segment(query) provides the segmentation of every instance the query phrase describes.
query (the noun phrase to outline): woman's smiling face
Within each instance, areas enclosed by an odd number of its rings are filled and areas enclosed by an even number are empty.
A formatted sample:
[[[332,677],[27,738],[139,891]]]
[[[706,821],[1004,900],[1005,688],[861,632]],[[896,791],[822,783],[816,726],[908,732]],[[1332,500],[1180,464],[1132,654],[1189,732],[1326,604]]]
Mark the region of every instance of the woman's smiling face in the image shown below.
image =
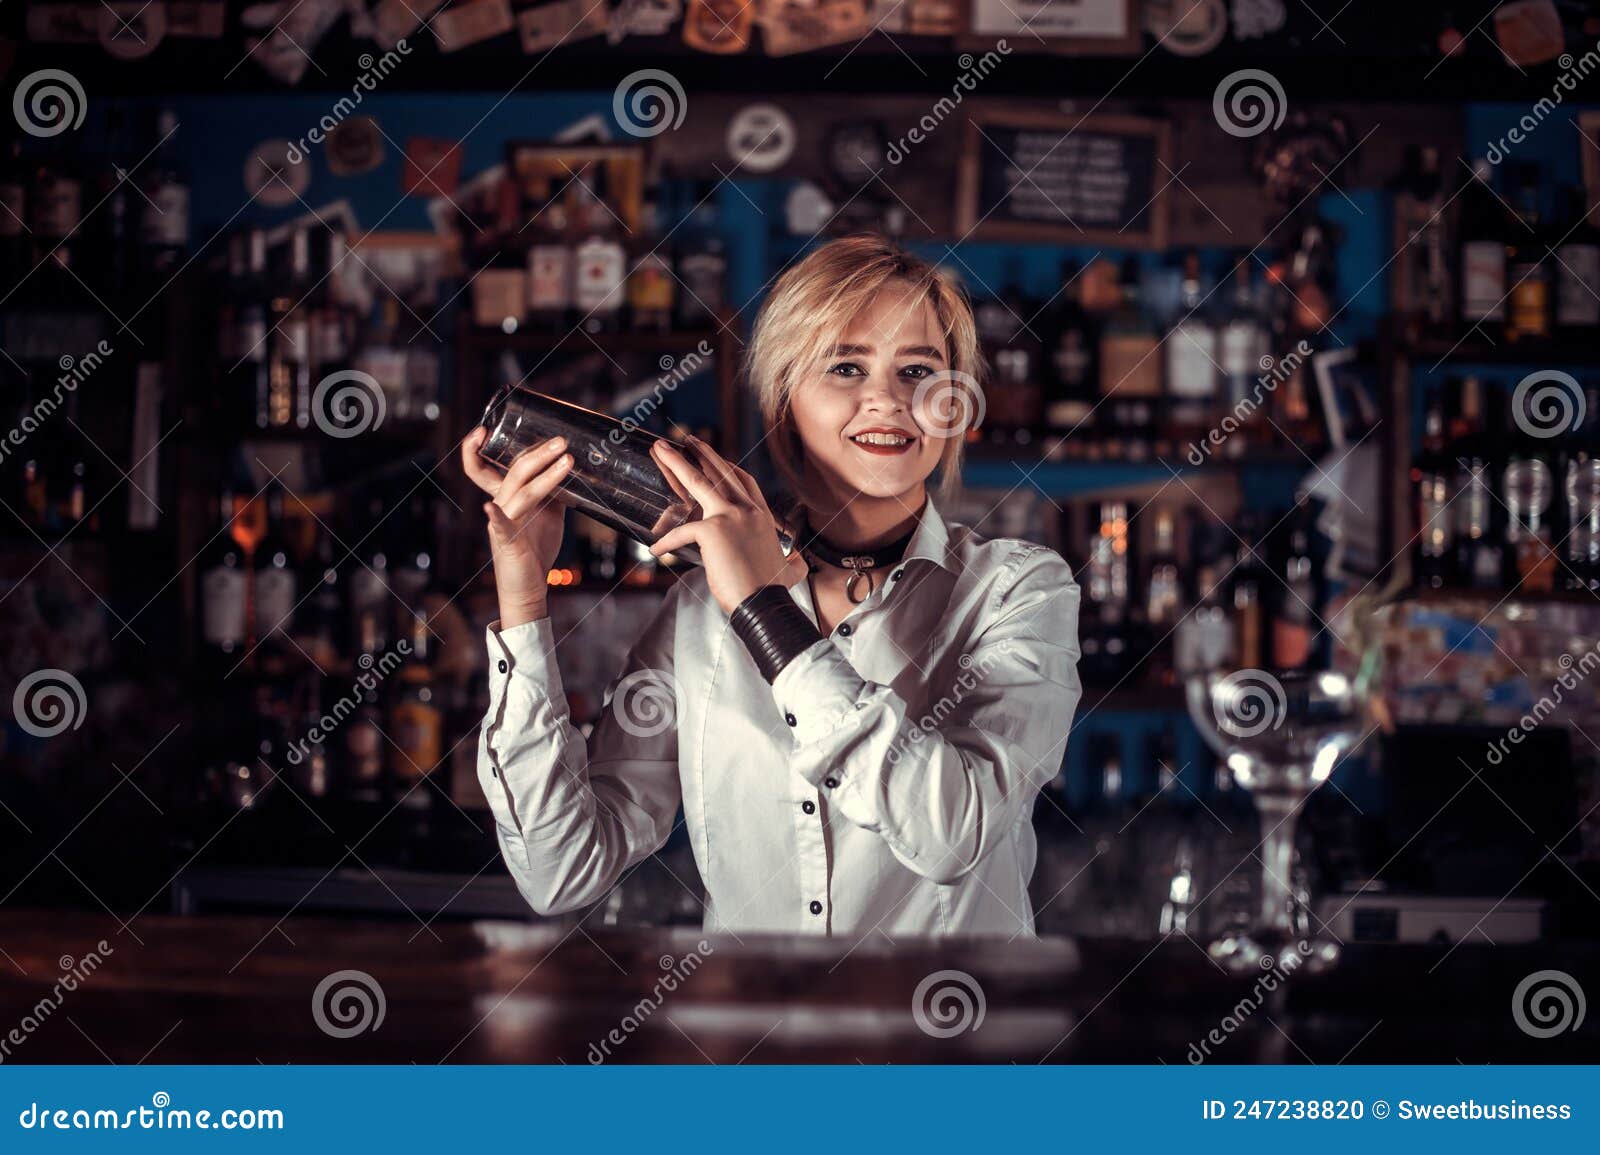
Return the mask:
[[[792,395],[792,418],[803,445],[806,466],[838,494],[886,498],[920,495],[919,489],[937,466],[947,443],[940,430],[923,428],[931,409],[927,397],[916,398],[917,387],[939,374],[948,380],[945,342],[932,306],[904,284],[887,285],[869,307],[856,316],[820,369],[798,383]]]

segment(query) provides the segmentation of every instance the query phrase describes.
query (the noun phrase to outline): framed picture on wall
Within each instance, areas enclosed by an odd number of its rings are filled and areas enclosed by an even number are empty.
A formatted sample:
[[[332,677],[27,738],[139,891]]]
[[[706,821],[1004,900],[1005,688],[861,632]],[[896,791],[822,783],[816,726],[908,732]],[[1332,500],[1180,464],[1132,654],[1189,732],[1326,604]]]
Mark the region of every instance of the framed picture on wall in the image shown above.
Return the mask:
[[[568,144],[543,141],[512,141],[506,145],[506,173],[521,197],[526,211],[536,212],[556,196],[568,210],[578,205],[587,188],[598,194],[630,231],[639,227],[645,168],[644,148],[638,144]]]
[[[1136,0],[956,0],[959,5],[957,44],[961,48],[989,48],[1004,38],[1012,51],[1041,51],[1072,55],[1135,55],[1142,46],[1142,32]]]
[[[1600,203],[1600,111],[1585,111],[1578,114],[1579,139],[1578,146],[1580,152],[1582,177],[1586,195],[1586,203],[1592,224],[1596,217],[1596,208]]]

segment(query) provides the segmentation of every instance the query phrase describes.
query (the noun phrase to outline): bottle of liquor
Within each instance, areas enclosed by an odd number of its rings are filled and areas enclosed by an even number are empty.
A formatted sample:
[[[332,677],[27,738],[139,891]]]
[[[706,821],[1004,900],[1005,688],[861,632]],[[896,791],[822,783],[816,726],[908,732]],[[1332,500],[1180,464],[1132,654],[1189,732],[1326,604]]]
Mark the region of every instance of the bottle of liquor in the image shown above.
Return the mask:
[[[1478,378],[1470,376],[1462,380],[1455,435],[1451,438],[1457,457],[1456,479],[1454,483],[1456,520],[1455,538],[1456,552],[1455,571],[1459,580],[1472,588],[1498,589],[1503,578],[1501,544],[1495,533],[1494,470],[1491,439],[1485,423],[1483,386]]]
[[[1434,146],[1408,145],[1404,172],[1397,184],[1395,204],[1395,250],[1397,254],[1396,285],[1399,307],[1420,317],[1433,330],[1441,329],[1454,315],[1451,298],[1453,293],[1446,250],[1444,201],[1439,149]]]
[[[268,353],[268,425],[273,428],[308,427],[311,419],[310,404],[311,382],[309,311],[305,297],[310,287],[310,237],[306,228],[295,228],[290,236],[287,266],[279,271],[271,304],[271,336]]]
[[[1044,412],[1046,427],[1063,435],[1077,431],[1089,421],[1094,410],[1099,380],[1099,341],[1098,324],[1082,305],[1081,266],[1069,261],[1063,265],[1061,291],[1050,324],[1050,354],[1047,372],[1050,388]]]
[[[1596,452],[1597,444],[1592,423],[1579,423],[1570,432],[1564,472],[1564,491],[1567,510],[1568,533],[1565,544],[1567,589],[1600,591],[1600,456]],[[1600,405],[1600,387],[1591,386],[1586,389],[1587,406]],[[1600,411],[1589,407],[1585,412],[1596,413]]]
[[[433,800],[433,792],[423,785],[423,779],[437,769],[444,755],[443,725],[444,714],[426,652],[414,652],[398,676],[390,708],[390,778],[403,804],[413,808],[427,808]],[[420,635],[426,638],[426,625]]]
[[[189,241],[190,227],[190,191],[176,164],[178,121],[172,109],[164,109],[158,114],[153,154],[143,168],[144,200],[140,236],[145,265],[162,282],[181,265]]]
[[[42,159],[36,167],[28,201],[31,213],[35,249],[33,259],[35,265],[52,255],[60,269],[74,268],[82,208],[82,182],[68,156],[58,155]],[[56,279],[64,292],[69,279],[63,275]]]
[[[1155,406],[1162,392],[1162,360],[1159,354],[1161,335],[1144,306],[1138,261],[1130,256],[1122,265],[1119,303],[1103,327],[1100,351],[1100,393],[1109,411],[1114,440],[1108,446],[1108,456],[1136,459],[1147,455],[1155,431]]]
[[[1444,410],[1441,397],[1435,391],[1427,405],[1421,450],[1410,474],[1415,494],[1418,533],[1416,581],[1421,585],[1433,589],[1439,589],[1453,583],[1452,566],[1455,559],[1455,513],[1450,509],[1451,481],[1455,471],[1447,451]]]
[[[1178,317],[1164,344],[1166,381],[1170,417],[1173,423],[1183,429],[1201,428],[1210,424],[1217,397],[1219,343],[1217,329],[1203,308],[1202,271],[1198,252],[1191,251],[1184,256]]]
[[[673,278],[670,259],[660,236],[658,206],[654,197],[646,197],[641,210],[641,226],[628,277],[628,299],[632,328],[649,331],[666,331],[672,327],[676,284]]]
[[[1225,408],[1231,412],[1243,403],[1257,404],[1256,385],[1264,371],[1262,360],[1269,352],[1269,337],[1252,284],[1249,254],[1239,253],[1235,259],[1231,293],[1224,307],[1219,340],[1219,361],[1223,376],[1222,397]],[[1230,457],[1241,457],[1249,446],[1249,427],[1234,430],[1221,450]]]
[[[286,530],[283,486],[273,481],[264,495],[266,523],[264,535],[254,551],[255,613],[256,617],[255,636],[274,648],[288,648],[293,626],[293,617],[298,598],[298,583]]]
[[[307,303],[312,365],[315,378],[319,380],[348,366],[354,338],[353,316],[343,305],[336,290],[348,253],[348,242],[342,231],[324,224],[316,226],[311,232],[311,261],[309,298]]]
[[[1317,592],[1310,547],[1309,515],[1302,506],[1291,522],[1287,555],[1284,561],[1279,610],[1273,621],[1273,667],[1279,670],[1297,670],[1305,668],[1310,662],[1314,639],[1318,633]]]
[[[1536,164],[1519,165],[1514,174],[1517,188],[1516,218],[1506,243],[1506,276],[1510,284],[1504,334],[1508,341],[1549,337],[1552,330],[1552,277],[1548,246],[1552,238],[1544,227],[1539,208],[1539,171]]]
[[[1257,529],[1254,518],[1247,515],[1241,521],[1241,540],[1238,545],[1236,561],[1230,580],[1230,597],[1236,634],[1236,648],[1237,660],[1241,668],[1260,669],[1266,666],[1267,625],[1263,594],[1267,572],[1259,554],[1255,540]]]
[[[1561,331],[1572,337],[1592,337],[1595,329],[1600,326],[1600,234],[1589,211],[1586,189],[1579,186],[1566,190],[1566,219],[1560,233],[1563,237],[1556,251],[1557,305],[1556,324]]]
[[[295,616],[297,639],[317,667],[326,668],[338,663],[342,654],[347,652],[348,621],[337,563],[339,559],[332,537],[325,533],[320,533],[316,544],[304,567],[300,584],[310,592]]]
[[[678,274],[682,284],[677,298],[679,327],[686,329],[706,329],[714,327],[726,306],[728,260],[725,244],[720,234],[714,184],[702,183],[694,190],[694,204],[684,225],[677,258]]]
[[[390,622],[392,618],[390,566],[384,540],[386,536],[379,527],[370,532],[357,555],[360,563],[349,571],[348,590],[349,613],[353,630],[353,653],[375,658],[390,645]],[[369,504],[368,526],[381,527],[384,521],[384,503],[375,497]]]
[[[1520,425],[1508,420],[1504,427],[1508,443],[1505,466],[1501,474],[1501,496],[1505,509],[1502,588],[1514,588],[1527,593],[1546,592],[1554,587],[1555,557],[1551,547],[1553,539],[1549,519],[1554,475],[1546,456],[1546,442],[1522,431]]]
[[[1487,159],[1479,158],[1473,162],[1473,170],[1461,195],[1460,242],[1460,305],[1462,322],[1469,327],[1476,326],[1492,335],[1505,322],[1507,287],[1506,266],[1507,216],[1490,185],[1492,169]]]
[[[621,327],[626,296],[626,252],[621,240],[621,229],[613,210],[606,204],[604,185],[581,173],[574,183],[580,240],[574,251],[574,306],[585,329],[590,332],[615,331]]]
[[[1165,642],[1179,622],[1183,609],[1182,577],[1176,552],[1176,525],[1173,510],[1162,507],[1156,511],[1145,604],[1145,624],[1156,644],[1149,654],[1147,675],[1153,683],[1170,686],[1175,682],[1173,647]]]
[[[383,714],[378,685],[362,688],[356,709],[344,726],[343,776],[346,796],[354,802],[370,804],[383,800],[384,760]]]
[[[90,219],[93,232],[92,247],[95,251],[96,278],[109,293],[119,294],[127,290],[132,279],[136,255],[132,252],[140,202],[138,192],[130,186],[129,168],[138,158],[129,156],[121,105],[113,104],[106,112],[104,161],[92,192],[92,204],[100,206]]]
[[[545,330],[564,330],[570,325],[573,296],[573,252],[568,236],[569,221],[562,190],[558,190],[550,196],[536,213],[528,255],[528,308],[531,324]]]
[[[243,652],[247,636],[248,591],[247,558],[232,529],[236,512],[234,488],[230,486],[223,489],[217,506],[219,518],[218,531],[207,548],[199,567],[202,641],[213,661],[231,666]]]

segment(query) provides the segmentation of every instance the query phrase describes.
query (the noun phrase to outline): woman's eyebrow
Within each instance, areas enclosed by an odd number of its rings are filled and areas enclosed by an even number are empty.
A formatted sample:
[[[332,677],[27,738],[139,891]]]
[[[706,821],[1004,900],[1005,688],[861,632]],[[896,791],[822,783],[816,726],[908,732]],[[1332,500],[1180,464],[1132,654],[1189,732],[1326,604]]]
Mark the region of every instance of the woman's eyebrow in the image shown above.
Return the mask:
[[[914,345],[912,346],[903,346],[897,351],[897,356],[919,356],[941,360],[945,359],[942,351],[935,347],[927,345]]]
[[[853,356],[870,355],[873,351],[873,347],[869,345],[855,344],[840,344],[835,346],[833,356]]]

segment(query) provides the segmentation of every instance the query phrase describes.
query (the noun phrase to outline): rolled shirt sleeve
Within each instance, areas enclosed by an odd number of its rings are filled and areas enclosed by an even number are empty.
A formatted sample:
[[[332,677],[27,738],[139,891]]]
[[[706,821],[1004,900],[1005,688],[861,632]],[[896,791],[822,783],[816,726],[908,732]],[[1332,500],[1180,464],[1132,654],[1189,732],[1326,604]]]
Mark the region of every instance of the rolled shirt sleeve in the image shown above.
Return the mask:
[[[897,858],[913,872],[945,884],[967,875],[1030,812],[1039,788],[1058,773],[1082,688],[1077,668],[1079,591],[1066,562],[1054,551],[1021,542],[1000,571],[984,623],[947,675],[927,689],[927,707],[915,716],[892,688],[864,681],[832,640],[821,640],[787,665],[774,682],[771,691],[793,734],[792,768],[819,790],[848,821],[880,835]]]
[[[680,802],[677,756],[678,691],[674,675],[673,646],[678,590],[675,586],[641,638],[631,648],[620,673],[606,691],[604,708],[587,742],[572,724],[555,656],[556,638],[548,617],[502,630],[496,621],[487,628],[490,704],[479,737],[478,774],[494,818],[502,855],[519,890],[539,914],[558,914],[598,900],[628,868],[659,849],[669,836]]]

